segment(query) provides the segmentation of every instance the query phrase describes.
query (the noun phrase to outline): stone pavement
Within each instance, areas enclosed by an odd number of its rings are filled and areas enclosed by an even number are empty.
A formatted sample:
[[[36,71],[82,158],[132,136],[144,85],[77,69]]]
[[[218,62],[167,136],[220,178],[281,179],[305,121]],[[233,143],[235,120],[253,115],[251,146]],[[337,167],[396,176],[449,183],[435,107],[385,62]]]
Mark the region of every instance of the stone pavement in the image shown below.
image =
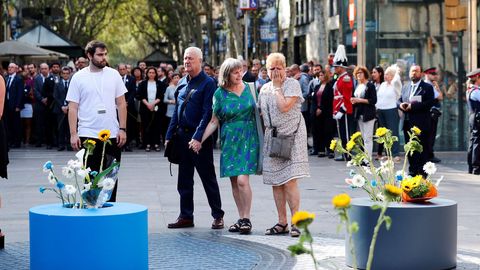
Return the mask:
[[[254,233],[246,236],[229,233],[226,229],[222,231],[213,231],[209,229],[212,219],[203,189],[198,180],[195,186],[195,228],[175,230],[166,229],[167,223],[174,221],[178,214],[178,195],[176,189],[177,166],[172,166],[174,177],[169,176],[169,165],[163,157],[163,153],[147,153],[138,150],[132,153],[124,153],[119,179],[119,189],[118,200],[146,205],[149,211],[149,257],[151,269],[313,269],[312,260],[307,256],[290,257],[286,247],[297,241],[289,236],[269,237],[263,235],[264,230],[276,223],[276,213],[270,187],[263,185],[261,176],[252,176],[251,181],[253,192],[252,220]],[[0,227],[6,235],[7,248],[0,252],[0,269],[28,269],[28,209],[34,205],[58,202],[53,193],[40,194],[37,187],[49,184],[41,168],[45,160],[52,160],[58,169],[74,156],[72,152],[59,152],[30,148],[10,151],[9,180],[0,180],[0,195],[2,199],[2,208],[0,208]],[[311,178],[300,181],[301,198],[301,208],[315,213],[316,219],[311,227],[315,243],[314,248],[322,269],[347,269],[344,265],[344,252],[342,234],[337,233],[338,218],[332,208],[330,201],[333,196],[341,192],[347,192],[353,197],[366,196],[362,191],[348,189],[343,180],[347,175],[349,170],[342,163],[310,156]],[[466,174],[465,153],[455,152],[445,152],[436,154],[443,160],[439,165],[437,175],[445,175],[439,191],[441,197],[456,200],[458,204],[458,269],[480,269],[480,214],[478,207],[480,190],[480,177]],[[233,223],[237,218],[236,208],[232,198],[230,184],[227,179],[219,179],[226,225]],[[218,165],[218,151],[214,159]]]

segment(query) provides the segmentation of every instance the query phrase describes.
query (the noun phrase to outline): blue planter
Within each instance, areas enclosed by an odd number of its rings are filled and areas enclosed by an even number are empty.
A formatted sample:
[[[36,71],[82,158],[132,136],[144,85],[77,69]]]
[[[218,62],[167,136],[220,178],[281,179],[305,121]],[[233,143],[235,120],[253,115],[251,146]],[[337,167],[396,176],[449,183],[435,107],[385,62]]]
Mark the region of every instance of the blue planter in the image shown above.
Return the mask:
[[[451,269],[456,267],[457,245],[457,205],[455,201],[435,198],[428,202],[420,204],[408,203],[390,203],[385,215],[392,217],[392,224],[390,230],[386,230],[384,223],[379,232],[376,243],[372,269],[405,270],[430,270]],[[357,257],[357,265],[359,269],[365,269],[374,229],[381,209],[373,211],[370,207],[374,204],[369,198],[356,198],[351,201],[351,206],[348,211],[350,219],[359,223],[359,230],[354,236],[354,244]],[[353,262],[347,235],[345,248],[346,264],[352,268]]]
[[[110,207],[95,209],[67,209],[58,204],[41,205],[31,208],[29,213],[30,231],[30,269],[34,270],[41,269],[53,270],[58,269],[80,270],[91,269],[114,269],[118,270],[129,269],[148,269],[148,233],[147,208],[141,205],[126,203],[112,203]]]

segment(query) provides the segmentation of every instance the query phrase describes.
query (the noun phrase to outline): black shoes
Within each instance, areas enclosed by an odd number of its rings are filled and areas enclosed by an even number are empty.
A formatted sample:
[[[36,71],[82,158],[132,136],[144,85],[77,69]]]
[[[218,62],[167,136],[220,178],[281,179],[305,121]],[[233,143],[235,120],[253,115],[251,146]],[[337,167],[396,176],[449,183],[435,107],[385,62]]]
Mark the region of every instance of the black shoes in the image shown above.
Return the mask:
[[[439,163],[442,161],[438,158],[434,157],[432,158],[428,161],[435,163]]]

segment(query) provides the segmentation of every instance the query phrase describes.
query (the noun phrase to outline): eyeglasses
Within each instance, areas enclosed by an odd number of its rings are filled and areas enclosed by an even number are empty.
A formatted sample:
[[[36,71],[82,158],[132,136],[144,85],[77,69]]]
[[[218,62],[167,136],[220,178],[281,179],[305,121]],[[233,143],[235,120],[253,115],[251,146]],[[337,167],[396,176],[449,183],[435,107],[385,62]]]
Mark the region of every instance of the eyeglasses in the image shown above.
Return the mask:
[[[284,68],[278,67],[273,67],[268,69],[271,71],[277,70],[281,70]]]

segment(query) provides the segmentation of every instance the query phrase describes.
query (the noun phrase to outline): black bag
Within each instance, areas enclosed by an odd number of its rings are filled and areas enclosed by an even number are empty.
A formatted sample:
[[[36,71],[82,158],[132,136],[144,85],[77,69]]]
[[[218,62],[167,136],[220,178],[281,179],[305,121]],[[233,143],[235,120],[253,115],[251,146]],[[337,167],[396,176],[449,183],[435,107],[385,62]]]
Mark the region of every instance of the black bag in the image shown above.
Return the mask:
[[[282,158],[287,160],[291,159],[291,154],[292,148],[294,144],[294,140],[302,119],[302,115],[300,115],[300,119],[297,128],[293,134],[289,135],[283,135],[277,134],[277,128],[272,126],[272,123],[268,103],[267,104],[267,112],[269,120],[269,127],[271,130],[271,140],[269,146],[269,152],[268,150],[269,157]]]
[[[176,124],[175,130],[172,136],[166,145],[165,151],[164,153],[164,157],[167,157],[169,162],[175,164],[179,164],[181,160],[182,154],[181,142],[178,133],[180,118],[179,119]],[[191,90],[188,94],[180,110],[180,117],[182,116],[185,109],[190,98],[195,91],[196,90]]]

